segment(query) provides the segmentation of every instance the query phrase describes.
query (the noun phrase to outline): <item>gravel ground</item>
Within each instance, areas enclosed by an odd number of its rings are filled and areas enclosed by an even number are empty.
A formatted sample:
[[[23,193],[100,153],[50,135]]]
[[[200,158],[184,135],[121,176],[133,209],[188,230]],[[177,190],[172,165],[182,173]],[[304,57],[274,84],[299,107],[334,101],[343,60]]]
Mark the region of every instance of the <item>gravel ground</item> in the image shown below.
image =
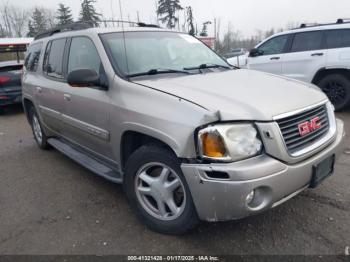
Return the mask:
[[[350,142],[349,135],[345,141],[347,148],[336,165],[336,174],[315,190],[308,190],[281,206],[264,214],[238,221],[211,224],[203,223],[192,233],[179,237],[160,235],[149,230],[138,221],[130,210],[121,187],[108,182],[92,174],[55,150],[43,151],[37,148],[27,121],[20,107],[13,107],[0,118],[0,254],[178,254],[236,254],[240,255],[251,254],[300,254],[304,255],[321,254],[344,254],[350,245]],[[346,122],[347,133],[350,133],[350,112],[337,115]]]

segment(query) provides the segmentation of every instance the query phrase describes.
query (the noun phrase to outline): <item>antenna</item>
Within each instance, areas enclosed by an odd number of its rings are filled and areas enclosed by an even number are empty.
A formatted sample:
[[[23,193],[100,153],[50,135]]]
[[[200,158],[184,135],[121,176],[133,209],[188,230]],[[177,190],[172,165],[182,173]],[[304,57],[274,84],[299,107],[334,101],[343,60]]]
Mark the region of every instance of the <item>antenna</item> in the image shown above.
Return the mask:
[[[122,23],[123,38],[124,44],[125,59],[128,75],[130,74],[129,68],[127,55],[126,40],[125,36],[124,23]],[[121,18],[122,21],[123,19],[122,7],[121,0],[119,0],[119,6]]]

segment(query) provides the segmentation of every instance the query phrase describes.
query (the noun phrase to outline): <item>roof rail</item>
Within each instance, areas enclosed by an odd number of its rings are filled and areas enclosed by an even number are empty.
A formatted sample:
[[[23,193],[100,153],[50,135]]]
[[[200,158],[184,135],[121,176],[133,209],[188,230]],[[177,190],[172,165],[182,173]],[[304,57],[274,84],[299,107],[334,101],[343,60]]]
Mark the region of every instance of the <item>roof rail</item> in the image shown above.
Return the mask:
[[[103,25],[106,27],[107,27],[107,23],[112,23],[113,27],[116,23],[118,27],[120,23],[121,24],[125,24],[123,23],[129,24],[135,26],[141,27],[145,27],[160,28],[160,26],[153,24],[149,24],[142,22],[127,21],[123,20],[102,20],[100,26]]]
[[[294,30],[304,28],[315,27],[322,26],[326,26],[340,24],[345,24],[350,23],[350,18],[340,18],[334,23],[327,23],[323,24],[315,23],[302,23],[299,27],[291,29]]]
[[[69,24],[56,27],[39,34],[35,36],[34,40],[36,40],[54,35],[54,34],[64,32],[71,31],[82,30],[95,27],[93,22],[75,22]],[[141,22],[124,21],[120,20],[105,20],[101,21],[100,26],[105,25],[105,27],[107,27],[107,23],[113,23],[113,27],[115,23],[119,26],[119,23],[126,23],[135,26],[141,27],[160,28],[160,26],[152,24],[148,24]]]
[[[76,22],[56,27],[53,28],[37,35],[35,36],[34,40],[35,40],[51,36],[57,33],[59,33],[69,31],[81,30],[91,28],[93,27],[93,24],[88,22]]]
[[[322,24],[314,23],[302,23],[300,26],[300,28],[305,28],[309,27],[318,26]]]
[[[350,22],[350,18],[341,18],[337,19],[337,23],[336,21],[337,24],[349,23]]]

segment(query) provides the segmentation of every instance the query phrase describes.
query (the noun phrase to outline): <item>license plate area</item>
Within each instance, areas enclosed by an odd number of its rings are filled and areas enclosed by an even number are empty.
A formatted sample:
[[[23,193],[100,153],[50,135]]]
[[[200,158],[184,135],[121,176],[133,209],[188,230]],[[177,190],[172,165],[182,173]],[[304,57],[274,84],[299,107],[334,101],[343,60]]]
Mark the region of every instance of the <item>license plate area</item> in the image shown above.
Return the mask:
[[[335,155],[332,155],[332,156],[324,160],[320,163],[316,165],[313,166],[313,173],[312,178],[310,184],[310,188],[315,188],[319,186],[327,177],[331,176],[334,172],[335,159]]]

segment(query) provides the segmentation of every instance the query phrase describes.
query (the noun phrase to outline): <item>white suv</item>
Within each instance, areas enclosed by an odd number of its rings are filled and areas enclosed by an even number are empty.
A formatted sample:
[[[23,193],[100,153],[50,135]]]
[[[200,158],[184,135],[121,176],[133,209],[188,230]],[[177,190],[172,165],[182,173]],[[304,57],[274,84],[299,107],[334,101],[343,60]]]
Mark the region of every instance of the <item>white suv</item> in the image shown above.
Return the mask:
[[[265,40],[250,51],[247,68],[281,75],[303,81],[315,84],[321,88],[327,95],[338,111],[350,104],[350,23],[342,19],[338,19],[336,23],[332,24],[322,24],[312,25],[302,24],[300,28],[276,34]]]

